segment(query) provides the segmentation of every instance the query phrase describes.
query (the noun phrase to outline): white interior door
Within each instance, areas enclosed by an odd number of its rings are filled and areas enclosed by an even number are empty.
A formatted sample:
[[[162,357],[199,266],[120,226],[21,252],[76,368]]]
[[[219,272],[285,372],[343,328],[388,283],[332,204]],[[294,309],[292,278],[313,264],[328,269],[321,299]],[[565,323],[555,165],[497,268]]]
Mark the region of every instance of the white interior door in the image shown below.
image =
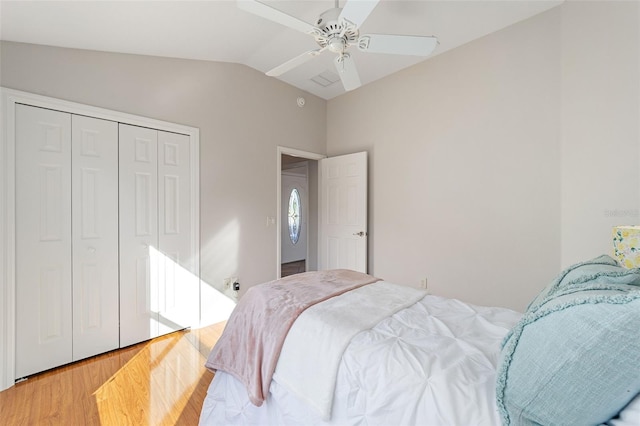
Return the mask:
[[[119,124],[119,145],[120,241],[120,343],[122,347],[158,336],[159,307],[158,296],[158,258],[156,254],[158,249],[157,142],[157,130],[121,124]]]
[[[16,364],[15,377],[19,378],[72,361],[72,346],[71,195],[71,114],[22,105],[16,105],[16,112],[16,331]]]
[[[158,250],[155,254],[158,258],[159,275],[159,335],[182,329],[197,322],[199,318],[199,283],[197,267],[197,249],[192,240],[191,206],[192,207],[190,178],[191,168],[190,161],[191,157],[189,137],[185,135],[158,131],[158,213],[159,233]]]
[[[367,273],[367,152],[361,152],[352,154],[329,158],[320,160],[320,188],[321,196],[319,221],[320,225],[319,238],[320,242],[319,265],[319,270],[334,269],[349,269]]]
[[[84,116],[72,115],[72,194],[73,288],[73,361],[119,348],[118,275],[118,123]]]
[[[308,212],[308,186],[306,174],[295,174],[288,171],[282,173],[281,210],[282,214],[281,223],[281,263],[285,263],[304,260],[307,258]],[[289,224],[290,214],[296,214],[289,211],[293,190],[297,192],[299,199],[293,202],[299,204],[299,231],[297,241],[292,233]]]

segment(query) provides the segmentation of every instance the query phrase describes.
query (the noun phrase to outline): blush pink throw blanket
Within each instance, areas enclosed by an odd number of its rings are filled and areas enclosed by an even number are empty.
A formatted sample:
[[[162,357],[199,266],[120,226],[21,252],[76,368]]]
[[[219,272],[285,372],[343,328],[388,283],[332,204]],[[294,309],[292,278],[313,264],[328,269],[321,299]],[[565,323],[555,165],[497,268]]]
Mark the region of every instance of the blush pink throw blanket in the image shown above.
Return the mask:
[[[242,298],[232,313],[220,338],[212,350],[205,365],[212,371],[221,370],[231,374],[244,384],[247,389],[249,398],[254,405],[261,406],[268,394],[269,388],[285,338],[294,321],[308,307],[351,290],[380,280],[369,275],[349,270],[332,270],[299,274],[252,287]]]

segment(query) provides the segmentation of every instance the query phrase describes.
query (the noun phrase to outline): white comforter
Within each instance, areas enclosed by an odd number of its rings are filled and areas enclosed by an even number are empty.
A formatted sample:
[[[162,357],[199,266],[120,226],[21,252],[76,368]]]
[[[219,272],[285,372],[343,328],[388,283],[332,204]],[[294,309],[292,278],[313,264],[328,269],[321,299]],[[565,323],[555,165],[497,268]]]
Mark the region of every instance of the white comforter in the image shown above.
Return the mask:
[[[370,329],[382,320],[415,303],[426,295],[426,291],[381,281],[358,288],[310,307],[301,314],[290,329],[282,349],[273,378],[317,413],[324,420],[330,419],[336,379],[343,354],[351,339],[360,332]]]
[[[211,385],[203,406],[200,422],[204,425],[239,424],[282,425],[341,424],[358,425],[499,425],[500,421],[495,405],[495,368],[502,338],[520,317],[519,313],[507,309],[472,306],[456,300],[427,295],[416,303],[384,319],[371,328],[355,335],[345,350],[339,365],[330,420],[325,421],[303,401],[278,382],[278,369],[271,384],[269,397],[263,406],[257,408],[248,401],[246,389],[230,375],[218,371]],[[318,364],[317,369],[321,372],[324,367]]]

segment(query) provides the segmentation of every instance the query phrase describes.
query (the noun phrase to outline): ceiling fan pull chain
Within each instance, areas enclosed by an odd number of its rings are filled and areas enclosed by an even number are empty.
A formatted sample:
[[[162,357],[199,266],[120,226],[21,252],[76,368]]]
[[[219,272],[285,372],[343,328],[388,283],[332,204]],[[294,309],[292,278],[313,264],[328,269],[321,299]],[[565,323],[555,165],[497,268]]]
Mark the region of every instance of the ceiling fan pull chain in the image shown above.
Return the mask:
[[[337,63],[338,63],[340,67],[341,68],[337,70],[340,72],[344,72],[344,51],[343,53],[339,55],[337,59]]]

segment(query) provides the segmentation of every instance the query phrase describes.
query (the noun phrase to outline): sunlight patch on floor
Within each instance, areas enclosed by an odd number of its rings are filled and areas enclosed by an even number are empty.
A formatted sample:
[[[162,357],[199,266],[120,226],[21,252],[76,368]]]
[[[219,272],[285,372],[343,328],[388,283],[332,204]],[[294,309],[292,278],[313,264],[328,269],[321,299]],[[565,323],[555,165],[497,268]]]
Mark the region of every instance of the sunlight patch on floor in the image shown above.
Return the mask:
[[[94,395],[100,418],[101,424],[106,425],[118,424],[161,425],[177,424],[187,404],[199,382],[207,375],[209,380],[213,375],[204,368],[206,357],[199,351],[193,351],[193,339],[187,338],[188,332],[177,332],[150,342],[96,391]]]

